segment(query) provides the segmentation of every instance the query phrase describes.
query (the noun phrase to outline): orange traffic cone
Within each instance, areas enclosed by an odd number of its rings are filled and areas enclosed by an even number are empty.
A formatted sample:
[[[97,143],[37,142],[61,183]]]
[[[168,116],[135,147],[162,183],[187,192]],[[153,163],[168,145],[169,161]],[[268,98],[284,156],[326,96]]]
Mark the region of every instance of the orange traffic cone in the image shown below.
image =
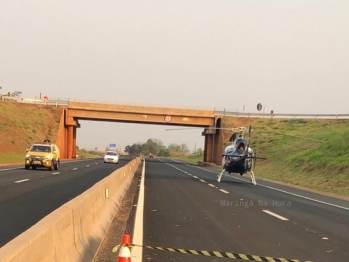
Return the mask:
[[[131,251],[129,245],[131,244],[131,240],[130,235],[126,235],[124,234],[122,238],[122,241],[120,250],[117,261],[115,262],[131,262]]]

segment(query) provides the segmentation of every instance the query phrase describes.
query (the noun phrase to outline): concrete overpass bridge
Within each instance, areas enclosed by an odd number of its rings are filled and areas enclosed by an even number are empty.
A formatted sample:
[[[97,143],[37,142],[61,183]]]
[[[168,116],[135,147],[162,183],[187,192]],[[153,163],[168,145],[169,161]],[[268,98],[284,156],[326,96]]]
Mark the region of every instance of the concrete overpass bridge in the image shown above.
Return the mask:
[[[182,108],[171,108],[144,106],[125,105],[100,103],[80,102],[69,102],[69,105],[63,109],[60,124],[57,140],[57,144],[61,151],[61,155],[62,159],[73,159],[76,155],[76,129],[80,127],[79,120],[107,121],[112,122],[138,123],[143,124],[162,125],[177,126],[202,127],[203,131],[202,135],[205,136],[204,151],[204,162],[212,162],[217,164],[221,164],[221,155],[223,148],[222,130],[218,130],[212,127],[221,127],[221,118],[216,116],[213,110],[188,109]]]

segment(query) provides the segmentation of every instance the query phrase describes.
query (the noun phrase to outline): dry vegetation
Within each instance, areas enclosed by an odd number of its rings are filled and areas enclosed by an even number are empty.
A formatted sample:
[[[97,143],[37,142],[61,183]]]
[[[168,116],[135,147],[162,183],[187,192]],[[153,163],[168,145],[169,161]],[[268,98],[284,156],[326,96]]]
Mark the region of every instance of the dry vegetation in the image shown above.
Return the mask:
[[[37,141],[43,141],[46,137],[52,141],[56,141],[60,118],[62,112],[62,108],[30,104],[23,104],[12,102],[0,101],[0,164],[8,162],[19,162],[19,156],[24,157],[26,151],[25,150],[31,146],[31,144]]]
[[[239,119],[225,118],[223,121],[223,127],[251,126],[256,132],[251,131],[251,146],[259,156],[267,157],[267,160],[257,161],[255,171],[256,176],[263,178],[295,185],[301,187],[305,187],[325,192],[349,197],[349,164],[347,158],[349,154],[349,120],[302,119],[271,119],[249,118]],[[229,139],[231,132],[224,131],[224,145],[230,144]],[[325,141],[322,143],[305,139],[303,138],[309,138]],[[257,133],[258,129],[271,133]]]

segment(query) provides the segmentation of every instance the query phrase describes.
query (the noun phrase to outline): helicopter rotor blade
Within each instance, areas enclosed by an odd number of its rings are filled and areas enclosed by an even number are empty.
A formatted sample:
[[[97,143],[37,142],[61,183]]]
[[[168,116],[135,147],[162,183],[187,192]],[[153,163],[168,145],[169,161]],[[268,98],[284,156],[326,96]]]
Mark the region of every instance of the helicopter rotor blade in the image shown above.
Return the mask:
[[[249,141],[250,139],[251,133],[260,133],[271,134],[276,135],[293,137],[303,139],[319,142],[323,143],[327,141],[325,141],[321,140],[307,137],[291,135],[279,133],[275,132],[258,130],[252,129],[251,125],[250,124],[248,131],[249,137]],[[181,128],[177,128],[165,129],[165,131],[176,131],[181,130],[200,129],[211,129],[226,130],[234,132],[246,132],[246,128],[244,127],[223,128],[211,127],[213,126],[209,127],[193,127]]]
[[[175,128],[165,129],[165,131],[173,131],[182,130],[199,129],[211,129],[222,130],[226,130],[230,131],[237,132],[245,131],[245,127],[241,127],[227,128],[208,127],[188,127],[186,128]]]
[[[248,135],[248,140],[247,151],[249,147],[250,146],[251,132],[252,128],[251,130],[251,125],[249,126]]]
[[[221,154],[221,156],[226,156],[236,158],[243,159],[241,158],[256,159],[265,160],[268,158],[264,157],[251,156],[243,155],[237,155],[225,154]]]
[[[248,157],[246,158],[256,159],[265,160],[268,158],[264,157],[250,156],[252,157]]]
[[[173,131],[184,130],[199,129],[205,129],[205,127],[189,127],[187,128],[177,128],[165,129],[165,131]]]
[[[285,136],[303,139],[318,142],[323,143],[327,142],[326,141],[318,139],[314,139],[314,138],[300,136],[285,134],[275,132],[258,130],[252,129],[251,124],[248,129],[248,135],[249,137],[248,142],[249,140],[248,144],[250,144],[250,141],[251,133],[261,133],[277,135],[281,136]],[[223,128],[211,127],[213,126],[209,127],[193,127],[181,128],[177,128],[165,129],[165,131],[176,131],[181,130],[200,129],[211,129],[222,130],[226,130],[234,132],[246,132],[246,128],[244,127]]]
[[[254,130],[252,130],[252,132],[261,133],[271,134],[275,135],[286,136],[298,138],[308,140],[319,142],[323,143],[327,141],[325,141],[321,140],[307,137],[291,135],[279,133],[266,131]]]

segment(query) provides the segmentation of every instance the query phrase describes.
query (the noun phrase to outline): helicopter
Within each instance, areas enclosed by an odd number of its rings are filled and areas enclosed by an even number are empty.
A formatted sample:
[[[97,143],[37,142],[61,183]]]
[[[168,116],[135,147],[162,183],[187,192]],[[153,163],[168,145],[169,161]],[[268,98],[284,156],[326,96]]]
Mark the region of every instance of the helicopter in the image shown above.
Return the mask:
[[[244,136],[245,131],[246,133],[246,128],[242,127],[231,129],[234,132],[229,140],[233,143],[226,147],[224,152],[222,155],[222,171],[217,176],[217,182],[221,182],[222,176],[229,174],[234,173],[242,175],[246,174],[250,175],[252,184],[256,186],[256,181],[255,176],[253,170],[255,163],[256,159],[267,159],[263,157],[256,157],[253,150],[250,146],[250,142],[251,126],[249,128],[249,136],[247,140]]]
[[[323,143],[324,141],[316,139],[299,136],[284,134],[273,132],[252,129],[251,124],[248,129],[246,127],[224,128],[209,127],[212,129],[217,129],[228,130],[233,132],[229,140],[232,144],[227,146],[224,151],[222,155],[222,171],[218,174],[216,178],[217,182],[221,182],[222,177],[232,173],[242,175],[246,174],[250,176],[252,185],[257,185],[253,169],[254,169],[256,160],[266,160],[266,157],[259,157],[253,150],[250,146],[251,132],[260,134],[264,133],[268,134],[286,136],[303,139],[310,140]],[[179,129],[167,129],[167,131],[174,130],[181,130]],[[246,138],[244,134],[248,132],[248,137]]]
[[[255,176],[253,170],[255,163],[256,159],[268,159],[263,157],[257,157],[254,152],[250,146],[250,136],[252,130],[250,125],[247,133],[249,133],[248,138],[243,137],[245,132],[246,134],[247,127],[225,128],[221,128],[209,127],[212,129],[219,129],[233,131],[233,133],[229,140],[233,143],[226,147],[224,153],[220,156],[222,156],[222,171],[217,176],[217,182],[221,182],[222,176],[229,174],[234,173],[242,175],[246,174],[250,175],[252,184],[256,185],[256,181]],[[181,129],[167,129],[167,131],[174,130],[182,130]]]

